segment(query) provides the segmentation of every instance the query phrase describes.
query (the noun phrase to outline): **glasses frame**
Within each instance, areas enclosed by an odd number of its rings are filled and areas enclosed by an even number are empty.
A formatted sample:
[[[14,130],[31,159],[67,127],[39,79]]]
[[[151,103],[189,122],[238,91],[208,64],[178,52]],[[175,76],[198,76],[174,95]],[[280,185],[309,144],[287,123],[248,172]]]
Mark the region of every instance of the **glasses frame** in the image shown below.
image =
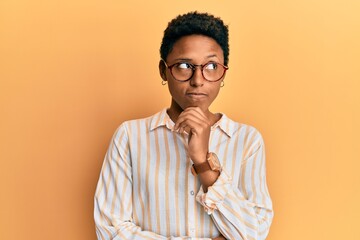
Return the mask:
[[[221,80],[224,76],[229,67],[214,61],[210,61],[202,65],[200,64],[196,64],[186,63],[190,65],[192,70],[192,74],[191,75],[188,79],[184,80],[180,80],[175,78],[172,71],[172,68],[176,65],[185,62],[177,62],[169,66],[167,64],[165,60],[161,59],[164,62],[165,66],[169,69],[172,76],[176,81],[183,82],[189,81],[194,75],[195,71],[197,67],[200,67],[201,73],[204,79],[209,82],[217,82]],[[203,70],[205,66],[206,66],[210,63],[215,63],[218,65],[222,66],[224,69],[224,71],[222,75],[219,79],[215,80],[209,80],[205,78]]]

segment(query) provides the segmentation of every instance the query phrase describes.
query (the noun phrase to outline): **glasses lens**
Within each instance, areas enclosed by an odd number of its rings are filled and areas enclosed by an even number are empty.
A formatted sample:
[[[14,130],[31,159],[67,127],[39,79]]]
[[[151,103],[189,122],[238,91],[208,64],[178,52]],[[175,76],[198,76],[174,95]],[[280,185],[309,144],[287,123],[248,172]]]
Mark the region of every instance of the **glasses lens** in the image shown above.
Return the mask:
[[[214,62],[211,62],[207,64],[203,67],[203,74],[204,78],[208,80],[209,81],[218,81],[223,75],[225,71],[225,68],[221,65]]]
[[[177,63],[171,66],[170,69],[171,73],[176,80],[181,81],[186,81],[190,79],[193,75],[196,68],[195,66],[200,66],[198,65],[194,65],[184,62],[182,63]],[[203,77],[208,81],[214,82],[220,80],[223,76],[226,70],[226,68],[220,64],[219,64],[215,62],[210,62],[204,65],[203,64],[202,71]]]
[[[193,70],[191,65],[187,63],[177,63],[172,67],[171,71],[174,78],[180,81],[185,81],[191,78],[192,74],[193,74]]]

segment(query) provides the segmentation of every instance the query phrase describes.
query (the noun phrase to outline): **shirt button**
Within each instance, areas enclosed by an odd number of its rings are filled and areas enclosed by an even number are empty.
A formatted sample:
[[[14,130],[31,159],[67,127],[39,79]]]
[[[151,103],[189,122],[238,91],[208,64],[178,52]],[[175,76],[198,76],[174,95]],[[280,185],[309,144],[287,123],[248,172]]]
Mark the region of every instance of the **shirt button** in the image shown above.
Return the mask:
[[[190,194],[193,195],[194,195],[194,191],[190,191]]]

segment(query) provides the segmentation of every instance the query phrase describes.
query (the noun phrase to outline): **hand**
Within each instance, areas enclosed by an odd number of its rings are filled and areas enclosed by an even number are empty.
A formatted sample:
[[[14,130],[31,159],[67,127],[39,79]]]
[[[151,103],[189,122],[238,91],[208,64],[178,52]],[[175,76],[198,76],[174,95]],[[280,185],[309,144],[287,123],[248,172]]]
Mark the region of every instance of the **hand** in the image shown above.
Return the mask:
[[[206,156],[208,152],[209,139],[210,135],[211,127],[211,122],[199,107],[189,107],[184,110],[179,116],[174,126],[174,130],[181,133],[185,132],[189,133],[188,146],[188,152],[189,156],[195,164],[199,164],[206,161]]]

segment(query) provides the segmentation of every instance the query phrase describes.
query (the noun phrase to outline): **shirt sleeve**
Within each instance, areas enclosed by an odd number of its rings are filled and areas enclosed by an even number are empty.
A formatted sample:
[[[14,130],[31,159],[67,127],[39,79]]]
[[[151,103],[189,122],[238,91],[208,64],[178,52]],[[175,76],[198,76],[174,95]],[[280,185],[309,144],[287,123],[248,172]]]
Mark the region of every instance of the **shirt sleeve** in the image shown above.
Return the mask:
[[[211,215],[215,224],[224,237],[228,239],[241,239],[245,240],[252,239],[256,240],[261,239],[265,239],[269,231],[273,216],[273,212],[272,203],[268,191],[266,181],[265,154],[263,141],[260,136],[258,143],[253,145],[253,149],[246,158],[242,160],[241,169],[241,176],[239,182],[234,183],[232,179],[224,168],[215,183],[209,188],[206,194],[201,187],[197,195],[196,199],[204,208],[207,213]]]
[[[115,133],[112,139],[104,160],[96,190],[94,201],[94,216],[97,238],[103,240],[126,240],[135,239],[139,240],[146,239],[160,240],[167,239],[177,240],[186,239],[190,239],[199,240],[208,238],[194,238],[178,236],[165,237],[149,231],[144,231],[133,222],[132,201],[132,180],[131,159],[129,149],[129,143],[125,124],[122,124]]]

